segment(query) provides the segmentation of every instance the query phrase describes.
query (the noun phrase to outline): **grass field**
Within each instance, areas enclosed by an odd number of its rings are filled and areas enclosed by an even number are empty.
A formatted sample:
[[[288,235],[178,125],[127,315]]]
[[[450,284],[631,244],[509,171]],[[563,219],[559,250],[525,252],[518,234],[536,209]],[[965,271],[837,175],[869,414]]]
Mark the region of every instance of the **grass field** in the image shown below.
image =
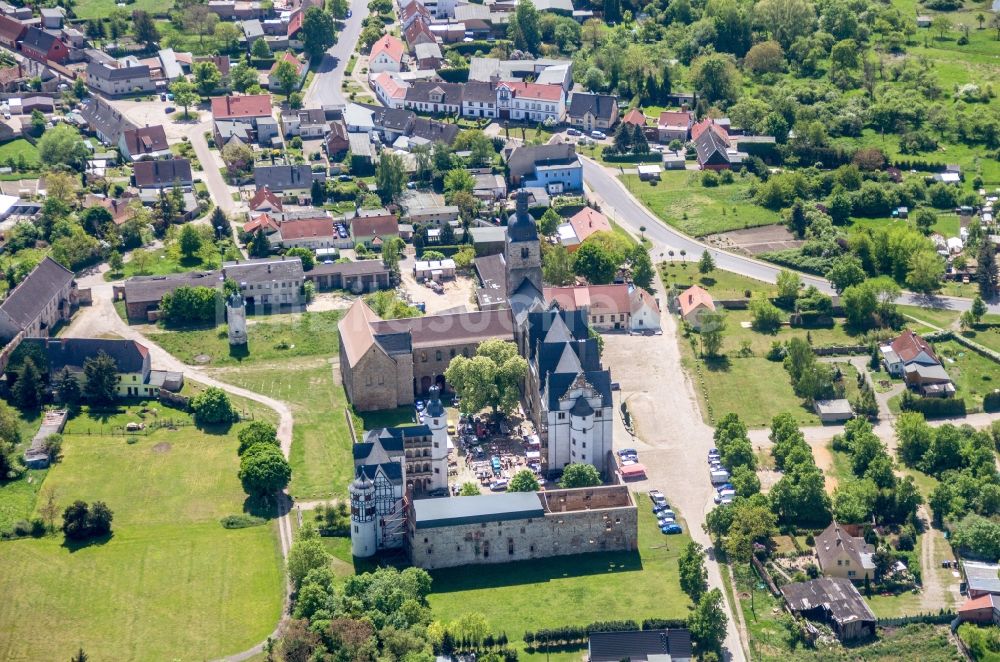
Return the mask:
[[[680,291],[696,284],[710,292],[715,299],[729,299],[744,298],[747,292],[754,293],[759,291],[771,295],[775,292],[775,285],[717,268],[706,274],[701,274],[696,263],[683,262],[675,255],[675,259],[659,263],[661,276],[666,287],[676,286]],[[697,259],[701,256],[685,256],[689,259]]]
[[[954,310],[901,305],[896,307],[900,313],[926,322],[943,329],[948,327],[960,318],[960,312]]]
[[[712,423],[728,413],[735,413],[750,427],[767,427],[775,415],[785,412],[792,414],[800,425],[819,425],[819,419],[812,410],[805,407],[801,399],[794,394],[789,377],[781,362],[773,362],[760,357],[718,359],[707,363],[699,359],[695,360],[688,349],[684,361],[686,366],[693,369],[700,403],[708,421]]]
[[[764,333],[741,325],[745,323],[749,324],[752,320],[752,316],[748,310],[731,310],[726,313],[726,330],[723,335],[723,353],[733,357],[742,347],[743,341],[749,341],[751,349],[756,356],[764,356],[775,341],[784,343],[795,337],[811,339],[811,344],[816,347],[837,346],[864,344],[862,339],[853,335],[844,327],[842,319],[835,320],[835,324],[828,328],[795,328],[788,326],[783,326],[773,333]],[[788,314],[782,314],[787,323]]]
[[[640,505],[638,552],[596,553],[507,564],[469,567],[432,571],[432,594],[428,597],[435,619],[451,621],[468,612],[479,612],[485,616],[494,630],[505,630],[513,642],[518,642],[525,631],[565,625],[586,625],[594,621],[633,619],[640,622],[646,618],[681,618],[686,615],[689,601],[679,587],[677,557],[690,539],[685,527],[685,534],[668,536],[661,534],[651,513]],[[572,609],[555,609],[554,605],[573,605]],[[571,659],[579,659],[578,653]]]
[[[942,360],[956,387],[956,397],[964,398],[968,409],[981,407],[984,395],[1000,387],[1000,365],[993,361],[953,341],[936,342],[933,347]]]
[[[734,183],[711,188],[703,187],[700,182],[700,173],[673,171],[662,173],[662,181],[654,184],[640,181],[637,175],[621,175],[622,181],[637,198],[663,221],[689,235],[699,236],[780,222],[778,214],[753,204],[748,198],[749,184],[743,183],[738,176]]]
[[[73,7],[76,18],[83,20],[108,17],[117,6],[115,0],[80,0]],[[130,13],[135,10],[142,10],[158,16],[166,16],[174,4],[173,0],[165,0],[161,2],[154,0],[136,0],[124,9]]]
[[[252,317],[248,319],[248,349],[231,349],[225,325],[209,328],[169,331],[156,327],[149,327],[149,338],[185,363],[218,366],[246,364],[316,356],[337,358],[339,345],[337,323],[342,316],[342,311],[326,311],[322,312]]]
[[[292,360],[268,367],[244,367],[213,371],[213,377],[290,403],[295,420],[290,461],[293,473],[289,491],[296,499],[341,498],[353,473],[350,436],[344,412],[347,405],[346,397],[335,369],[325,358]]]
[[[5,165],[8,163],[8,159],[13,159],[16,165],[19,158],[23,157],[29,168],[34,169],[39,165],[39,153],[36,147],[25,139],[21,138],[0,145],[0,164]]]
[[[101,423],[108,426],[125,419],[138,420],[134,408],[99,421],[82,414],[68,426],[63,448],[63,460],[49,471],[43,487],[54,489],[60,506],[77,499],[105,501],[114,512],[114,533],[108,541],[82,546],[65,546],[61,535],[3,543],[4,572],[0,573],[0,591],[6,598],[0,605],[0,658],[16,660],[64,659],[82,644],[92,658],[127,660],[212,658],[242,650],[267,637],[280,617],[282,601],[282,568],[273,524],[238,530],[226,530],[217,521],[223,516],[242,512],[245,495],[238,481],[235,430],[216,435],[190,427],[157,430],[129,445],[123,436],[75,434]],[[186,415],[172,410],[169,416],[182,420]]]

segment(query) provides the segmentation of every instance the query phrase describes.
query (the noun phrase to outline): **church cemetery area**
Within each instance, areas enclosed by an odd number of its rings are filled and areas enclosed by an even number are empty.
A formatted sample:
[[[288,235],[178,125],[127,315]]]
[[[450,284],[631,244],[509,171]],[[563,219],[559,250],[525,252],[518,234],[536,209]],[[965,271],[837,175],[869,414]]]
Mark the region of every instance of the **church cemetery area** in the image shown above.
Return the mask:
[[[246,496],[237,477],[236,433],[243,423],[224,429],[198,429],[188,414],[151,403],[147,412],[139,416],[145,405],[132,404],[109,411],[84,411],[66,424],[61,461],[48,470],[32,513],[37,517],[50,489],[61,506],[78,499],[105,501],[114,513],[112,537],[79,544],[64,541],[62,535],[3,542],[5,562],[10,571],[0,575],[0,621],[7,624],[0,636],[0,657],[7,659],[62,659],[85,638],[88,653],[98,659],[122,659],[123,650],[135,659],[173,659],[186,652],[201,660],[249,647],[271,633],[280,613],[283,580],[276,528],[271,521],[244,529],[224,529],[219,518],[242,513]],[[120,426],[141,420],[148,426],[141,432],[123,433]],[[170,418],[179,426],[153,429],[153,421]],[[268,411],[252,408],[256,416],[268,416]],[[0,489],[0,499],[6,500],[8,485]]]

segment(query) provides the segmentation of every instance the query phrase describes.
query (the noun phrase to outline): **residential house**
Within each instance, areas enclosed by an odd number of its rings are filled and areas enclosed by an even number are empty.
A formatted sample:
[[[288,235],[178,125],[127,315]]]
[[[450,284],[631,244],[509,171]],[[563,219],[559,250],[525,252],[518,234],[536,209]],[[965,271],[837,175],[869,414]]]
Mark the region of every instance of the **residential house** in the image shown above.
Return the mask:
[[[574,93],[571,98],[569,108],[567,112],[567,121],[572,125],[588,132],[597,129],[611,129],[618,120],[619,112],[617,97],[610,95],[606,95],[587,93]]]
[[[182,188],[190,188],[193,182],[190,161],[185,158],[172,158],[172,159],[141,161],[135,162],[133,168],[133,180],[136,187],[142,189],[164,189],[171,188],[176,185]]]
[[[631,288],[625,284],[611,284],[558,287],[546,287],[543,291],[546,306],[556,306],[563,311],[579,311],[586,315],[591,328],[598,331],[631,331],[640,330],[656,332],[660,330],[659,317],[659,309],[652,297],[644,298],[641,293],[646,291],[639,288]],[[633,322],[632,315],[633,307],[640,312],[640,319]]]
[[[436,38],[428,24],[421,20],[415,20],[408,28],[403,31],[403,35],[407,44],[410,49],[415,49],[416,46],[422,43],[436,43]]]
[[[399,233],[399,224],[396,216],[387,212],[374,214],[367,214],[362,210],[353,218],[347,219],[352,245],[363,244],[370,247],[378,241],[379,243],[390,237],[396,237]]]
[[[489,226],[481,227],[470,227],[468,231],[471,236],[473,245],[477,256],[488,256],[497,255],[503,252],[506,242],[506,229],[503,225],[499,227]]]
[[[504,81],[497,84],[497,104],[500,118],[534,122],[562,123],[566,115],[566,92],[560,85]]]
[[[826,529],[815,538],[815,551],[819,567],[825,576],[842,578],[854,581],[875,580],[874,546],[866,543],[857,525],[842,525],[834,520]]]
[[[267,94],[258,94],[254,95],[230,95],[211,98],[211,110],[214,121],[225,120],[246,122],[255,126],[258,120],[272,117],[271,95]]]
[[[433,225],[439,227],[447,223],[457,222],[459,218],[459,210],[457,206],[445,204],[444,197],[438,194],[413,191],[408,191],[400,203],[403,210],[403,218],[412,225]]]
[[[643,630],[607,632],[592,632],[588,640],[588,652],[587,659],[591,662],[620,662],[625,659],[634,662],[689,662],[694,659],[690,631],[686,629]]]
[[[326,248],[332,248],[336,245],[337,234],[333,227],[332,219],[326,216],[309,218],[297,218],[293,220],[286,220],[278,224],[278,232],[268,237],[272,248],[287,248],[303,247],[314,251]]]
[[[983,626],[1000,625],[1000,595],[985,594],[978,597],[970,597],[957,609],[959,622],[968,622]]]
[[[540,145],[521,145],[514,148],[507,158],[508,171],[512,187],[542,187],[550,194],[582,190],[582,165],[576,153],[575,145],[563,143]]]
[[[435,42],[420,43],[415,46],[414,51],[419,69],[430,70],[436,70],[440,68],[444,60],[442,52],[439,45]]]
[[[51,61],[61,64],[65,63],[69,57],[69,48],[58,35],[35,27],[29,27],[25,33],[21,45],[21,51],[25,56],[42,63]]]
[[[405,104],[406,94],[410,84],[394,75],[388,71],[383,71],[371,77],[369,82],[378,99],[387,107],[393,109],[403,108]]]
[[[781,587],[781,591],[790,611],[797,616],[829,623],[834,632],[843,643],[860,641],[874,637],[877,620],[871,609],[850,580],[842,578],[824,577],[804,582],[792,582]]]
[[[412,0],[407,4],[401,6],[399,10],[399,21],[401,26],[404,30],[410,26],[414,20],[421,19],[428,23],[432,21],[432,17],[431,12],[426,9],[423,3],[418,0]]]
[[[420,112],[433,113],[441,113],[451,115],[458,114],[462,106],[463,84],[455,83],[418,81],[410,85],[405,92],[404,107]]]
[[[87,359],[94,357],[103,351],[115,361],[117,378],[116,395],[120,397],[157,398],[161,389],[174,392],[180,391],[183,386],[183,373],[151,369],[150,353],[147,347],[134,340],[89,338],[27,338],[24,343],[36,347],[45,360],[39,368],[46,373],[50,382],[66,369],[79,380],[84,381],[84,367]]]
[[[221,86],[225,88],[229,86],[229,81],[231,66],[231,60],[229,55],[210,55],[206,56],[194,56],[193,63],[209,62],[215,65],[222,77]]]
[[[213,122],[213,137],[215,145],[220,150],[232,140],[236,140],[246,145],[251,145],[256,139],[256,132],[253,125],[247,122],[232,120],[220,120]]]
[[[272,191],[281,193],[285,195],[293,195],[301,197],[306,197],[310,195],[313,180],[325,181],[325,172],[313,172],[309,164],[291,165],[285,165],[259,165],[254,168],[254,183],[257,188],[267,187]]]
[[[303,109],[292,111],[287,114],[282,113],[282,124],[285,136],[300,136],[304,139],[323,138],[330,129],[326,119],[325,112],[319,108],[314,109]]]
[[[379,73],[384,71],[399,72],[403,70],[403,60],[406,50],[402,41],[392,35],[386,34],[373,44],[369,56],[369,73]]]
[[[1000,563],[986,562],[963,559],[961,566],[966,592],[971,599],[979,598],[986,595],[993,595],[1000,596]]]
[[[661,313],[658,302],[649,291],[640,287],[634,287],[630,293],[631,305],[630,330],[634,333],[652,333],[657,334],[661,332]]]
[[[453,143],[461,131],[461,127],[457,124],[442,122],[428,118],[416,117],[407,136],[410,143],[424,144],[443,143],[449,145]]]
[[[149,67],[145,65],[131,65],[123,63],[116,68],[100,62],[92,61],[87,64],[86,75],[86,82],[93,88],[105,94],[112,95],[128,94],[135,92],[153,91],[156,85],[152,79]]]
[[[698,330],[702,329],[703,317],[708,313],[713,313],[717,310],[715,304],[709,292],[694,284],[676,297],[676,305],[680,316],[694,329]]]
[[[268,74],[268,89],[273,92],[284,92],[284,90],[274,76],[276,70],[281,62],[289,62],[295,69],[298,79],[295,89],[298,89],[304,81],[308,70],[308,65],[297,58],[289,51],[285,51],[283,55],[276,59]]]
[[[99,194],[87,193],[84,198],[83,207],[101,206],[109,212],[115,225],[120,226],[135,215],[135,210],[131,203],[136,197],[111,198],[103,194]]]
[[[313,282],[318,290],[342,289],[357,294],[367,293],[390,288],[392,284],[390,271],[380,259],[371,259],[340,263],[331,263],[327,262],[317,263],[312,270],[304,273],[305,280]]]
[[[471,80],[463,85],[461,100],[461,116],[470,118],[483,117],[494,118],[498,117],[497,100],[497,92],[494,84],[490,82],[476,81]]]
[[[61,7],[42,7],[39,12],[43,29],[58,31],[63,27],[63,23],[65,16],[65,10]]]
[[[951,397],[955,392],[954,384],[937,355],[927,342],[911,330],[907,329],[889,344],[879,347],[883,362],[890,375],[903,378],[908,387],[913,389],[925,396],[934,397]]]
[[[685,142],[689,139],[691,128],[693,124],[693,113],[686,111],[662,111],[657,121],[657,129],[659,141],[663,143],[668,143],[674,140]]]
[[[243,224],[242,229],[245,234],[255,234],[262,231],[268,242],[270,247],[277,243],[277,235],[280,230],[280,224],[268,213],[264,212],[256,215],[251,215],[250,220]]]
[[[346,153],[350,147],[350,140],[346,126],[343,121],[334,121],[329,123],[329,131],[326,136],[325,145],[328,157],[332,159],[336,159]]]
[[[114,299],[124,301],[127,319],[131,322],[146,323],[157,319],[159,306],[163,296],[176,290],[181,287],[199,287],[222,288],[223,276],[220,271],[198,271],[175,274],[133,277],[114,287]]]
[[[707,118],[691,127],[691,135],[694,142],[699,167],[704,170],[713,170],[717,171],[731,168],[739,165],[747,158],[747,154],[739,151],[731,146],[727,129],[715,121]]]
[[[225,278],[235,280],[248,307],[298,305],[303,302],[301,290],[304,279],[300,257],[288,258],[237,261],[223,263],[223,271]]]
[[[119,149],[125,158],[132,161],[170,158],[172,154],[163,125],[154,125],[141,128],[129,129],[122,132],[119,144]]]
[[[283,209],[281,198],[270,190],[266,185],[257,189],[249,201],[248,206],[252,212],[274,212],[281,213]]]
[[[253,18],[241,22],[240,26],[243,31],[246,42],[248,48],[251,47],[256,40],[264,38],[264,29],[260,20]]]
[[[122,133],[126,130],[138,128],[120,112],[104,100],[95,96],[90,96],[84,103],[80,113],[89,130],[103,143],[110,146],[119,144]]]
[[[571,252],[575,251],[588,237],[597,232],[610,232],[612,229],[607,217],[597,210],[590,207],[584,207],[565,222],[560,224],[557,229],[557,236],[561,244]]]
[[[27,30],[27,26],[21,21],[6,15],[0,15],[0,44],[13,52],[17,50],[17,42],[22,39]]]
[[[632,108],[622,119],[622,123],[632,126],[645,127],[647,122],[647,119],[642,110],[638,108]]]
[[[507,196],[507,187],[505,179],[502,175],[490,172],[482,173],[474,174],[474,185],[472,193],[478,199],[488,203],[492,203],[504,200]]]
[[[58,323],[69,319],[72,310],[79,298],[73,272],[49,257],[45,257],[27,276],[10,291],[0,306],[0,340],[5,344],[21,333],[26,337],[48,336]]]

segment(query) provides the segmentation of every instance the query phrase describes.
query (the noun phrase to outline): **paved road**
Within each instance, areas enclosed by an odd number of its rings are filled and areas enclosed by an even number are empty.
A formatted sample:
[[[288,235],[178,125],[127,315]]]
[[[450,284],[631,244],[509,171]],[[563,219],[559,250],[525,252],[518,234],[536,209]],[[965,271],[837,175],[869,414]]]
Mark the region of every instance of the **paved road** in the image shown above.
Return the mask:
[[[653,243],[652,254],[655,262],[666,258],[666,252],[672,249],[677,255],[683,249],[690,259],[696,259],[707,249],[719,268],[767,282],[775,282],[780,267],[751,258],[710,247],[664,223],[637,200],[611,171],[587,157],[582,157],[585,184],[598,195],[611,210],[607,210],[614,221],[638,234],[640,226],[646,226],[645,236]],[[971,306],[971,300],[957,297],[932,296],[904,293],[897,301],[901,304],[965,311]],[[823,278],[802,274],[804,285],[812,285],[829,294],[833,293],[830,283]],[[1000,303],[993,303],[988,306],[991,313],[1000,313]]]
[[[348,103],[341,88],[347,63],[357,44],[362,28],[362,23],[368,15],[367,0],[351,0],[350,5],[353,16],[346,20],[344,29],[338,33],[338,41],[325,54],[304,97],[304,107],[313,107]]]

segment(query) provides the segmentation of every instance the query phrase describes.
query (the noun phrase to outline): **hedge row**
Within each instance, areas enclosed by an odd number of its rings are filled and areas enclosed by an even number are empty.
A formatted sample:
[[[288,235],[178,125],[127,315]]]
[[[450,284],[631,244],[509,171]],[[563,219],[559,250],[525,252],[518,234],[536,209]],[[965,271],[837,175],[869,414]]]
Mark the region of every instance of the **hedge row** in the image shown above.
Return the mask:
[[[601,155],[605,161],[615,163],[658,163],[662,161],[662,155],[656,152],[640,153],[632,153],[616,154],[605,152]]]
[[[587,626],[568,626],[524,632],[524,642],[529,645],[536,644],[556,644],[561,645],[577,643],[585,643],[591,633],[602,632],[613,632],[678,628],[686,627],[685,619],[645,619],[640,626],[635,620],[626,620],[594,622]]]
[[[928,398],[915,396],[909,391],[905,391],[900,403],[901,410],[918,412],[929,418],[966,416],[966,405],[964,399],[958,398]]]

